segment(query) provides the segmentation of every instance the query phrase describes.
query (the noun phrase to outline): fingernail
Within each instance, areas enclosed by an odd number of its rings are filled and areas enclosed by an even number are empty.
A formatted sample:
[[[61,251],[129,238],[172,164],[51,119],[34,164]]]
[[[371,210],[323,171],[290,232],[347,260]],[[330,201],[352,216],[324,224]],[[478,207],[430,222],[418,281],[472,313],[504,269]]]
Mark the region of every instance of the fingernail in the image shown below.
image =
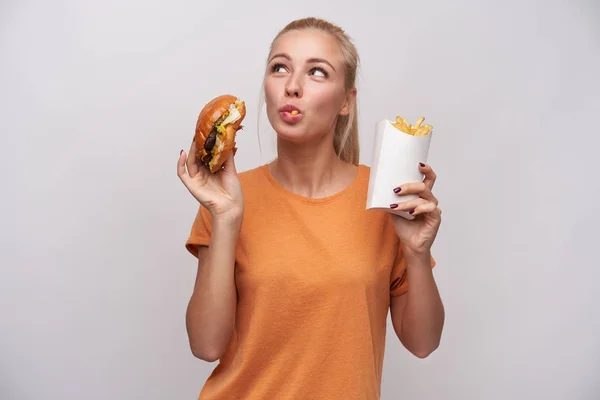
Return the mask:
[[[399,206],[396,204],[391,204],[390,207],[392,209],[396,208]]]
[[[401,190],[401,188],[399,187],[395,188],[394,191],[395,193],[399,193]]]
[[[424,163],[420,163],[421,168],[422,167],[425,167],[425,164]]]
[[[410,213],[411,215],[416,211],[413,209],[409,211],[409,215]]]
[[[180,152],[180,156],[182,154],[184,150],[182,149]]]

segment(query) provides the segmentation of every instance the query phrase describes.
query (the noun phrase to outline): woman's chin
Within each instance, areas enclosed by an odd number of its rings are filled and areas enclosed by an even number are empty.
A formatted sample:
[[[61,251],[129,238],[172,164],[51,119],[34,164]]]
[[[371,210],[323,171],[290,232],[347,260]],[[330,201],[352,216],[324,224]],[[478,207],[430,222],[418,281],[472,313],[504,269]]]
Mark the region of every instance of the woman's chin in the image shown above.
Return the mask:
[[[295,143],[299,143],[303,142],[306,138],[306,133],[299,125],[290,126],[286,124],[280,124],[273,126],[278,138]]]
[[[297,144],[301,144],[307,141],[306,139],[307,139],[305,135],[300,132],[289,132],[289,130],[288,130],[282,129],[284,130],[276,130],[277,138],[286,142]]]

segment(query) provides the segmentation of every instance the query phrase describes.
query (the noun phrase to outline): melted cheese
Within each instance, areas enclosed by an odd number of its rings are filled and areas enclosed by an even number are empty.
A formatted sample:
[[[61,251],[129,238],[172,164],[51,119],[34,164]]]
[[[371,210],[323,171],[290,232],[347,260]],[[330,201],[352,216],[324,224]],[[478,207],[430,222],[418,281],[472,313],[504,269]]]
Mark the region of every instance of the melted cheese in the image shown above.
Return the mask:
[[[233,104],[230,105],[227,116],[216,128],[219,133],[225,133],[225,128],[227,125],[235,122],[241,118],[241,115],[237,107],[241,105],[241,101],[238,100]]]
[[[237,103],[233,104],[231,104],[229,108],[229,113],[228,115],[222,123],[221,126],[224,126],[235,122],[241,118],[241,114],[237,108]]]

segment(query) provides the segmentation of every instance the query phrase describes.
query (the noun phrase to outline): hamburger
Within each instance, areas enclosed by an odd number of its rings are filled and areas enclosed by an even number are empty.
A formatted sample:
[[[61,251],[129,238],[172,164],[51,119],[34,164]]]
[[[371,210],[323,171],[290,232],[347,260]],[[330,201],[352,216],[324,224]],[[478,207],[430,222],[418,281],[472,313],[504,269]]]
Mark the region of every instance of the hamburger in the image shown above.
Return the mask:
[[[235,140],[237,131],[243,128],[241,123],[246,114],[245,103],[233,95],[225,94],[215,98],[205,105],[198,116],[195,133],[195,139],[197,154],[197,159],[213,173],[219,171],[232,151],[234,155],[237,150]]]

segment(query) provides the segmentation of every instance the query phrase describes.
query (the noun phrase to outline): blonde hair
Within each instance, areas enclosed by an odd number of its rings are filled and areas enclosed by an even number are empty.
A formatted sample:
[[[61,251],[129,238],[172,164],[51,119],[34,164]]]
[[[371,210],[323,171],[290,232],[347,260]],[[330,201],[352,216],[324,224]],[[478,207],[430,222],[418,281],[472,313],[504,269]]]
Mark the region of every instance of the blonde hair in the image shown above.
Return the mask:
[[[355,88],[357,75],[357,71],[360,59],[357,50],[350,37],[338,26],[325,20],[313,17],[309,17],[293,21],[286,25],[275,37],[270,46],[270,51],[272,51],[275,41],[284,34],[291,31],[298,31],[315,29],[331,35],[337,42],[340,48],[345,68],[345,89],[348,90]],[[343,161],[354,164],[358,164],[360,155],[358,131],[358,111],[357,102],[355,101],[348,115],[339,115],[335,126],[334,141],[334,149],[338,157]],[[264,97],[264,82],[261,93]],[[261,95],[260,104],[265,100]]]

